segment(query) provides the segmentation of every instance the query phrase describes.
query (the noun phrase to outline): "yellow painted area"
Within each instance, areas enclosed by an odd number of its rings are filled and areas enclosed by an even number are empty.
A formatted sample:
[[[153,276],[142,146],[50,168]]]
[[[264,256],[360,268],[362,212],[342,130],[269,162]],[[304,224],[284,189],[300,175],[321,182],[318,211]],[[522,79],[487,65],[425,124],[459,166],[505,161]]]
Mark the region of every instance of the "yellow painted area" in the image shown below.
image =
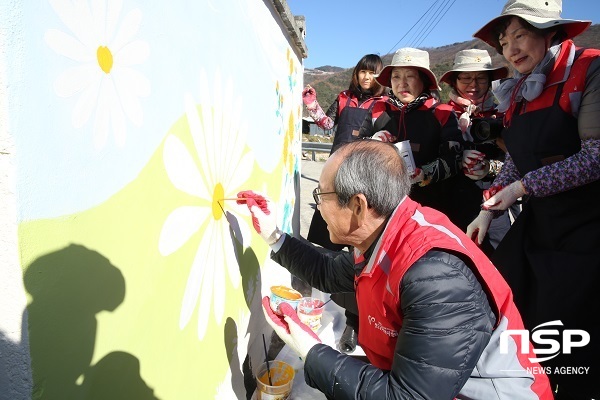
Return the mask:
[[[179,327],[180,310],[191,267],[201,240],[210,240],[199,231],[177,251],[165,257],[158,252],[158,240],[167,216],[175,209],[183,205],[198,205],[198,199],[175,188],[166,173],[160,145],[136,179],[100,205],[83,212],[54,219],[25,222],[20,225],[19,232],[24,277],[30,305],[30,333],[34,375],[34,382],[39,389],[34,397],[43,398],[57,389],[60,398],[72,398],[64,394],[75,394],[91,387],[90,376],[113,362],[126,360],[132,368],[126,371],[132,377],[131,386],[139,387],[140,393],[150,390],[157,399],[183,399],[214,398],[215,388],[222,383],[229,367],[224,340],[225,321],[228,317],[237,320],[241,312],[248,312],[243,285],[235,288],[226,280],[226,295],[225,314],[219,325],[210,313],[208,331],[201,342],[197,335],[197,312],[183,331]],[[283,157],[273,173],[267,174],[255,164],[247,188],[267,186],[268,193],[280,193],[285,169]],[[194,148],[186,118],[182,116],[167,133],[175,135],[189,148]],[[214,189],[212,204],[207,204],[218,223],[228,224],[216,200],[223,197],[224,189],[220,183]],[[263,260],[267,257],[268,247],[254,233],[251,250],[256,260]],[[36,376],[65,376],[60,388],[45,386]]]
[[[97,57],[98,63],[101,69],[107,74],[111,71],[113,64],[113,56],[111,52],[108,47],[104,46],[99,46],[97,50]]]
[[[224,189],[221,183],[217,183],[215,186],[212,201],[212,214],[214,219],[218,221],[223,217],[224,213],[224,209],[223,205],[224,199]]]

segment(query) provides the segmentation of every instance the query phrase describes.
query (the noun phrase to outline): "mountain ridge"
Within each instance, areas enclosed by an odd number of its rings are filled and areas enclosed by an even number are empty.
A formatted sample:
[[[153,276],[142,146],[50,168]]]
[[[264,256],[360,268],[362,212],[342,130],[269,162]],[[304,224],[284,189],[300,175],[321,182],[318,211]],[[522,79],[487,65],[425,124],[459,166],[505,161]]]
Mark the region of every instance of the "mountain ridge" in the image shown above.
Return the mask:
[[[335,100],[340,92],[348,88],[353,68],[347,68],[325,65],[325,66],[304,70],[304,85],[309,84],[314,87],[318,95],[318,99],[321,106],[325,111]],[[420,48],[429,52],[431,69],[438,79],[445,72],[451,69],[455,54],[459,51],[474,48],[487,50],[491,57],[494,66],[508,66],[510,71],[510,66],[501,55],[497,53],[495,49],[479,39],[468,40],[433,48]],[[600,24],[593,24],[585,32],[573,39],[576,45],[582,47],[593,47],[598,48],[600,44]],[[448,100],[449,86],[442,82],[441,86],[442,90],[441,95],[443,102]],[[389,65],[393,57],[393,53],[381,55],[384,65]],[[305,107],[302,116],[308,116]]]

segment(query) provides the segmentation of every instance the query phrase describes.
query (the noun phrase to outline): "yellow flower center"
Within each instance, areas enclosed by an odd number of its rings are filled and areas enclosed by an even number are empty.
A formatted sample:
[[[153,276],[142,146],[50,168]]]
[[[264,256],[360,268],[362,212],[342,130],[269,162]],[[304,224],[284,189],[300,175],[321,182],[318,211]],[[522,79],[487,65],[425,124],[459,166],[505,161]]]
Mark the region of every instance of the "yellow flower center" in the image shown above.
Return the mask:
[[[98,63],[101,69],[107,74],[111,71],[113,64],[113,57],[111,51],[105,46],[99,46],[97,50],[97,55]]]
[[[224,190],[223,186],[218,182],[214,189],[212,201],[212,211],[214,219],[218,220],[222,218],[224,214],[223,206]]]

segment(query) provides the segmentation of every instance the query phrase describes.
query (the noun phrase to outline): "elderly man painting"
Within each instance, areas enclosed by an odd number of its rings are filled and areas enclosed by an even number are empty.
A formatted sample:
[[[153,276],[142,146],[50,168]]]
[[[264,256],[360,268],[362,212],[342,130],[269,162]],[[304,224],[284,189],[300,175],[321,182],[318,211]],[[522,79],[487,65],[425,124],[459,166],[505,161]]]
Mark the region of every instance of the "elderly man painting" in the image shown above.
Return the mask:
[[[275,225],[276,217],[269,201],[259,194],[249,191],[239,193],[251,211],[257,232],[272,248],[272,258],[295,275],[324,292],[355,291],[359,310],[359,342],[371,363],[362,362],[323,344],[309,328],[301,323],[291,307],[284,303],[279,310],[285,315],[281,317],[271,311],[268,297],[263,298],[263,307],[268,321],[278,334],[305,362],[304,372],[307,383],[323,392],[328,398],[345,399],[409,398],[414,399],[552,399],[548,380],[537,364],[529,361],[520,341],[509,338],[508,352],[499,348],[501,333],[509,329],[523,329],[522,320],[513,302],[510,289],[492,264],[473,242],[440,212],[421,206],[409,198],[410,178],[395,145],[373,140],[363,140],[344,145],[331,156],[325,164],[314,194],[316,203],[328,225],[332,242],[350,243],[355,253],[341,252],[334,257],[323,254],[306,243],[282,233]]]

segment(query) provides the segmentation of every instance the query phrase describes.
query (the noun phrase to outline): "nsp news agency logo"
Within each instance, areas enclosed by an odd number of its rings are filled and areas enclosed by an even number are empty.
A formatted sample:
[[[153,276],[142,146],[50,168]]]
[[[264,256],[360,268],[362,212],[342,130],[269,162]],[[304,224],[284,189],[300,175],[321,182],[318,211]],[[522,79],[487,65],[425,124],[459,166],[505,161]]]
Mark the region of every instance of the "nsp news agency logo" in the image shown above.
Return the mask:
[[[501,332],[500,339],[500,354],[508,354],[509,342],[509,337],[520,337],[521,353],[528,356],[530,348],[529,342],[533,342],[533,352],[536,356],[528,357],[531,362],[542,362],[547,361],[555,357],[561,353],[566,354],[570,354],[574,348],[583,347],[590,343],[590,335],[587,331],[579,329],[565,329],[561,332],[555,327],[562,327],[563,323],[559,320],[555,320],[549,322],[543,323],[535,327],[531,332],[528,330],[508,330]]]

